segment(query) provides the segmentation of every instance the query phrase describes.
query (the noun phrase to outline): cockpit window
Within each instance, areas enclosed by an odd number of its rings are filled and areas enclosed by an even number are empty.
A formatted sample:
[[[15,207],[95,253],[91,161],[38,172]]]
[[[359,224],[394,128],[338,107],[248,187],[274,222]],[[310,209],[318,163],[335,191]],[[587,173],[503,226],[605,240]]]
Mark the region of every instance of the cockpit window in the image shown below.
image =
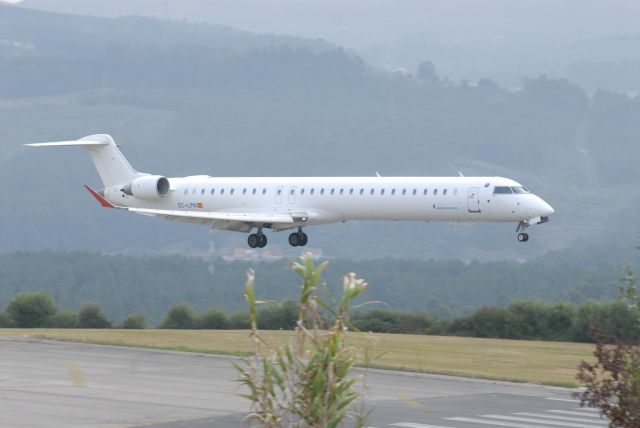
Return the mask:
[[[522,186],[515,186],[511,188],[515,194],[525,194],[530,193],[527,189]]]
[[[511,194],[512,192],[511,188],[510,187],[502,186],[496,186],[494,189],[494,194]]]

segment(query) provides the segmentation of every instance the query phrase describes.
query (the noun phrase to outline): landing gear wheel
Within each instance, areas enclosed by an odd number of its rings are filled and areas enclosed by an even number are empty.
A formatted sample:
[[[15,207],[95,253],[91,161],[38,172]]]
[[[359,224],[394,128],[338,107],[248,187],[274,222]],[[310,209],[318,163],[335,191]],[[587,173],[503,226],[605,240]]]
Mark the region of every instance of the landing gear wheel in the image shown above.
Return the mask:
[[[254,248],[258,247],[259,241],[260,243],[260,239],[259,235],[253,233],[249,235],[247,241],[250,248]]]
[[[303,233],[299,233],[299,246],[305,246],[308,242],[308,238],[307,234],[302,232]]]
[[[264,248],[267,244],[268,241],[266,235],[262,234],[257,235],[259,236],[258,247],[260,248]]]
[[[295,232],[293,233],[291,233],[288,238],[288,241],[291,246],[295,247],[300,245],[301,238],[299,234]]]
[[[520,242],[524,242],[528,241],[529,237],[530,236],[526,233],[519,233],[517,236],[518,241]]]

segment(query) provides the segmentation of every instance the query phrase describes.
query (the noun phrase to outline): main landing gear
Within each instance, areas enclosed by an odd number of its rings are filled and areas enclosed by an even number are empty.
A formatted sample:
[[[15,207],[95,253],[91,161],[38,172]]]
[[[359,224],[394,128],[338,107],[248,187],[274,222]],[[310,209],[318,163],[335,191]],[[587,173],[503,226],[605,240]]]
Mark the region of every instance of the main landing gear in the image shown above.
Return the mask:
[[[290,245],[294,247],[299,246],[304,246],[308,243],[308,238],[307,234],[302,231],[302,228],[299,228],[298,231],[290,234],[288,240]]]
[[[529,226],[528,222],[524,221],[520,221],[516,230],[516,232],[519,232],[517,236],[518,241],[521,242],[525,242],[529,240],[529,235],[525,231],[528,226]]]
[[[258,229],[258,231],[259,232],[250,234],[247,241],[250,248],[264,248],[267,244],[267,239],[266,235],[263,234],[262,229]]]

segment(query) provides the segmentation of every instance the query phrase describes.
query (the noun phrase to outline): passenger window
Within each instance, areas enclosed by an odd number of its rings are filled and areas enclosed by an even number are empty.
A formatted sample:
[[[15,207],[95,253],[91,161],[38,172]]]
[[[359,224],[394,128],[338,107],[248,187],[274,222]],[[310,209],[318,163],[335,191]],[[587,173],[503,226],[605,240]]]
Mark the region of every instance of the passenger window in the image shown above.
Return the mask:
[[[417,189],[413,189],[412,195],[413,193],[414,197],[417,193]]]
[[[256,190],[258,189],[254,188],[253,187],[252,194],[255,195],[256,194]]]
[[[300,192],[300,195],[304,195],[305,191],[305,190],[303,187]]]
[[[313,195],[314,193],[314,189],[313,187],[310,191],[310,194]]]
[[[350,195],[353,195],[354,191],[354,190],[352,187],[349,192]]]
[[[224,195],[224,189],[225,188],[221,189],[220,194],[223,195]]]
[[[320,194],[323,195],[324,195],[324,189],[323,187],[320,191]]]
[[[402,195],[406,195],[406,189],[403,189],[402,191]]]
[[[359,193],[361,194],[359,195],[363,195],[364,194],[364,190],[365,189],[361,188]]]
[[[203,195],[204,195],[205,191],[204,187],[203,189],[202,187],[200,194]]]
[[[426,196],[428,194],[428,190],[425,188],[423,191],[423,195]]]
[[[245,195],[247,190],[246,188],[243,188],[243,190],[242,194]]]
[[[385,189],[383,188],[382,190],[381,188],[380,195],[384,195],[385,193]]]
[[[266,193],[266,188],[263,188],[262,190],[262,194],[265,195]]]
[[[433,195],[436,196],[437,196],[438,192],[438,189],[434,189]]]
[[[290,190],[290,195],[294,195],[295,191],[293,188],[291,189]]]
[[[370,195],[374,195],[374,190],[372,187],[370,190]]]
[[[395,195],[396,191],[395,187],[394,189],[391,190],[391,194],[394,195]]]
[[[210,192],[211,195],[214,195],[215,191],[215,190],[213,187]]]
[[[339,194],[342,195],[343,195],[344,191],[345,190],[341,188]]]
[[[330,192],[331,195],[334,195],[335,191],[336,190],[332,188]]]
[[[443,196],[446,196],[447,194],[447,189],[444,189],[443,192]]]
[[[234,188],[231,188],[230,191],[230,195],[233,195],[234,193]]]
[[[278,188],[277,191],[277,195],[281,195],[282,191],[282,189]]]

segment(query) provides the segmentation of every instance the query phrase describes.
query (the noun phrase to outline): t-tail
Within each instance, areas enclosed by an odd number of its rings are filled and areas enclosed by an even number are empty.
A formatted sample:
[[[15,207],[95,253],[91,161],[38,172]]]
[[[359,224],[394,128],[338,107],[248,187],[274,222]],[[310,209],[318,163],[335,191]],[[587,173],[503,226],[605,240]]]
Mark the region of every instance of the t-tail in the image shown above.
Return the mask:
[[[40,147],[50,147],[81,146],[88,150],[95,167],[103,183],[104,189],[96,191],[86,186],[93,196],[105,207],[113,207],[112,202],[108,200],[107,193],[133,196],[139,199],[151,199],[162,198],[168,195],[171,189],[169,181],[166,177],[137,172],[129,163],[118,148],[112,137],[106,134],[97,134],[84,137],[78,140],[27,144],[25,146]]]
[[[148,175],[136,171],[129,163],[118,148],[110,135],[104,134],[97,134],[84,137],[78,140],[27,144],[25,146],[41,147],[80,146],[87,149],[105,188],[116,185],[125,185],[132,182],[137,178]]]

